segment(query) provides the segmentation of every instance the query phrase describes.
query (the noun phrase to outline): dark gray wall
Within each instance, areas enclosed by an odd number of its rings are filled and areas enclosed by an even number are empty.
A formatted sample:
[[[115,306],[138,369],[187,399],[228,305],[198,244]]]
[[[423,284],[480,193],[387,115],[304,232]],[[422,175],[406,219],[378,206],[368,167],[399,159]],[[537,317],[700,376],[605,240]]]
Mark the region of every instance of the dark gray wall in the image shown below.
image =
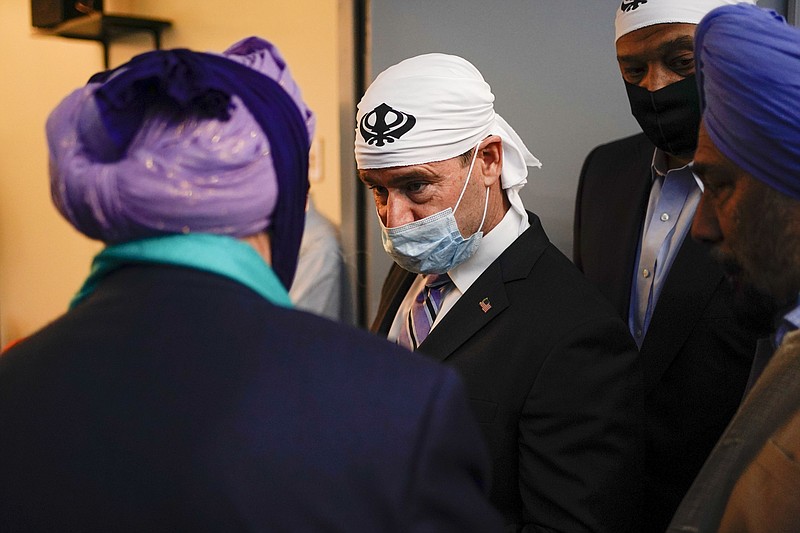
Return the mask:
[[[758,0],[758,5],[762,7],[774,9],[779,12],[785,16],[787,12],[787,6],[790,2],[786,0]],[[795,1],[791,3],[796,3]]]
[[[640,131],[630,112],[615,58],[613,18],[621,0],[567,0],[563,1],[521,0],[371,0],[371,77],[393,64],[420,53],[441,52],[459,55],[474,63],[494,90],[496,111],[512,125],[543,165],[539,170],[533,169],[521,196],[527,208],[539,214],[552,241],[567,255],[571,257],[573,205],[579,171],[585,156],[595,145]],[[374,316],[381,284],[391,262],[382,249],[373,209],[369,214],[369,319]],[[786,12],[786,0],[759,2]]]

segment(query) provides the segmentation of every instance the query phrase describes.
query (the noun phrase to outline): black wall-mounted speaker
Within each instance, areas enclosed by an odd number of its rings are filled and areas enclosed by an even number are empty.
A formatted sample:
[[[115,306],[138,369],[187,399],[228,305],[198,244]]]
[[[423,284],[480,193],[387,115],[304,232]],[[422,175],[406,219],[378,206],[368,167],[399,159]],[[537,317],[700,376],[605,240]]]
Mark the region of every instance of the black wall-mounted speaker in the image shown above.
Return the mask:
[[[37,28],[52,28],[64,22],[97,12],[102,12],[103,8],[103,0],[31,0],[32,25]]]

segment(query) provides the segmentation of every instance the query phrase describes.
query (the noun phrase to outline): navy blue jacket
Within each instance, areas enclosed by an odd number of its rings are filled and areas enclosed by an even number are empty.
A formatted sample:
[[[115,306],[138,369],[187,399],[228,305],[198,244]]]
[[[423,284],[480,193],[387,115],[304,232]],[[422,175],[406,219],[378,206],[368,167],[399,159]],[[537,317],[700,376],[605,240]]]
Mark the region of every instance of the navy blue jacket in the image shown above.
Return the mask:
[[[0,361],[0,531],[15,531],[494,531],[499,520],[485,498],[488,464],[484,448],[455,373],[366,334],[302,312],[274,306],[237,282],[215,275],[177,267],[132,265],[110,274],[87,300],[8,352]]]

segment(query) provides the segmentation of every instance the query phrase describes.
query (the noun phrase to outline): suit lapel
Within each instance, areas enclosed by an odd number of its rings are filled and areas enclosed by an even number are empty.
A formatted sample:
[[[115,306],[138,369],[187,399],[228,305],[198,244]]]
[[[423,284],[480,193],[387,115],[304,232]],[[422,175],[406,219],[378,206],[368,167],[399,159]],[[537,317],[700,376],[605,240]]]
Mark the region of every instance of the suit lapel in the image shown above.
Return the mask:
[[[632,274],[652,182],[650,169],[655,148],[642,133],[612,144],[592,152],[585,162],[582,172],[576,205],[575,230],[575,254],[581,269],[611,303],[627,323],[631,290]]]
[[[419,347],[420,351],[438,360],[444,360],[468,339],[501,313],[508,305],[508,299],[502,274],[499,264],[496,260],[475,282],[444,317]]]
[[[496,260],[478,279],[459,300],[420,346],[418,350],[442,361],[472,335],[501,313],[509,305],[500,264]],[[417,275],[406,271],[394,264],[386,280],[380,305],[375,319],[370,330],[385,338],[391,328],[396,313]]]
[[[418,350],[438,360],[443,361],[453,354],[460,346],[503,312],[509,305],[506,283],[526,278],[536,262],[549,244],[538,217],[529,213],[530,228],[504,251],[458,300],[420,346]]]
[[[608,183],[615,183],[615,190],[607,198],[614,198],[608,208],[609,220],[606,232],[609,236],[607,253],[612,260],[611,266],[619,277],[613,285],[615,287],[612,302],[626,324],[629,312],[633,271],[639,244],[641,230],[646,212],[652,183],[650,170],[654,149],[643,135],[644,140],[638,143],[635,157],[630,158],[630,166],[618,176],[609,176]]]
[[[718,286],[723,282],[723,273],[703,245],[694,241],[688,234],[676,257],[654,310],[650,325],[640,352],[644,375],[645,389],[649,390],[659,381],[702,316]]]

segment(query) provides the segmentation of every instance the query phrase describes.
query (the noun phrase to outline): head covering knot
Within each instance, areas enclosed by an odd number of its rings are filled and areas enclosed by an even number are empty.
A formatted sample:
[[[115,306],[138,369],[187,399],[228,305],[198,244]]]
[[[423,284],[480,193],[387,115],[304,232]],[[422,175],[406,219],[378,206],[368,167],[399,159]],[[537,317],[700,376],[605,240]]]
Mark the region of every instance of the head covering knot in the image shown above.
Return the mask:
[[[789,25],[776,12],[749,5],[726,6],[710,13],[698,27],[696,35],[696,54],[704,124],[711,140],[722,153],[750,175],[789,196],[800,199],[800,76],[800,30]]]
[[[698,24],[706,14],[717,7],[744,2],[755,4],[755,0],[622,0],[616,13],[615,24],[615,41],[626,34],[652,25],[668,23],[677,23]]]
[[[57,208],[81,233],[110,244],[166,234],[197,232],[242,237],[270,229],[273,269],[287,287],[293,278],[302,231],[308,183],[308,151],[315,121],[278,50],[268,42],[253,36],[235,44],[222,54],[200,53],[182,49],[149,52],[136,57],[117,69],[94,75],[85,86],[67,96],[51,114],[47,124],[52,195]]]
[[[496,135],[502,139],[503,161],[501,183],[514,209],[527,218],[518,192],[527,182],[528,166],[540,167],[541,163],[531,153],[511,126],[494,111],[492,90],[475,66],[461,57],[437,53],[431,53],[407,59],[383,71],[372,83],[359,103],[356,121],[355,155],[359,169],[372,169],[415,165],[446,160],[463,154],[474,148],[487,136]]]

